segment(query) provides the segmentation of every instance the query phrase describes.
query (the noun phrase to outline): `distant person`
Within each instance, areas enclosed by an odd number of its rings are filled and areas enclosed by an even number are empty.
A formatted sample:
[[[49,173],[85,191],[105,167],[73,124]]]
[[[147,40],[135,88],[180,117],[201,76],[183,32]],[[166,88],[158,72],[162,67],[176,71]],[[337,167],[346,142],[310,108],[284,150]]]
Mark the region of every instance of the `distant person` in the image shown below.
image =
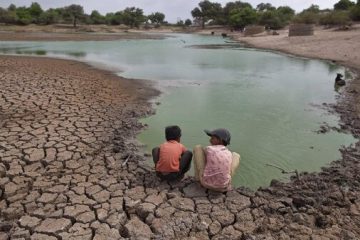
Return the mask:
[[[335,84],[339,86],[343,86],[347,83],[344,82],[346,81],[342,79],[343,75],[339,73],[337,73],[337,76],[335,80]]]
[[[163,180],[173,181],[174,180],[181,180],[184,176],[186,172],[190,169],[191,165],[192,156],[192,152],[187,150],[180,142],[181,134],[181,129],[177,126],[169,126],[165,128],[165,132],[166,142],[157,147],[152,150],[152,155],[155,166],[157,176]]]
[[[195,178],[200,181],[201,185],[209,189],[216,191],[223,192],[231,190],[231,179],[239,165],[240,161],[240,155],[234,152],[230,152],[230,151],[226,146],[230,144],[231,136],[229,131],[225,129],[220,128],[212,131],[205,130],[205,133],[210,137],[210,141],[211,145],[204,148],[200,145],[195,146],[194,151],[194,164]]]

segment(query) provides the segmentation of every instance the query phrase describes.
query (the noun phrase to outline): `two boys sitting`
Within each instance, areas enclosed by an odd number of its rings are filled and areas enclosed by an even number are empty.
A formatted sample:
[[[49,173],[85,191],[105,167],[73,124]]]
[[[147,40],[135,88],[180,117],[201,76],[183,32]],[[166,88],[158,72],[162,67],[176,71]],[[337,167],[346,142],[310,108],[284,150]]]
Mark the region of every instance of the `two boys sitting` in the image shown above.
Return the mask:
[[[230,144],[231,135],[227,129],[216,129],[212,131],[205,130],[205,132],[210,138],[211,145],[204,148],[200,145],[195,146],[193,150],[194,154],[194,166],[195,178],[200,181],[201,185],[209,189],[222,192],[227,191],[231,189],[231,179],[239,165],[240,159],[240,155],[234,152],[230,152],[226,146]],[[181,133],[181,129],[177,126],[168,126],[165,130],[166,142],[157,147],[152,150],[153,160],[155,164],[156,172],[157,176],[164,180],[178,180],[183,178],[185,173],[190,169],[191,161],[193,154],[189,151],[180,143]]]

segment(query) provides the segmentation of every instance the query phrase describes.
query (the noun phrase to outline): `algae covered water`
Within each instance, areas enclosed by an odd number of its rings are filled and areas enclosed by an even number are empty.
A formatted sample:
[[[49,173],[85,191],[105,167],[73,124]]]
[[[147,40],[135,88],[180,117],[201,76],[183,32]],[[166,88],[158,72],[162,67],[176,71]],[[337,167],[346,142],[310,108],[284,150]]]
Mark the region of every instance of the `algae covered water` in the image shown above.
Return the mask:
[[[162,40],[142,40],[98,42],[0,42],[0,52],[10,54],[31,54],[73,58],[88,62],[93,62],[117,70],[119,75],[130,78],[153,80],[164,93],[153,101],[161,104],[154,104],[157,113],[141,121],[149,127],[137,137],[145,145],[148,150],[164,141],[164,126],[176,124],[182,128],[182,143],[190,149],[196,144],[208,145],[208,138],[202,130],[223,127],[229,129],[232,135],[230,149],[240,153],[241,157],[240,167],[233,181],[234,185],[255,188],[268,185],[271,179],[288,179],[279,170],[268,165],[274,165],[289,171],[316,171],[330,162],[340,158],[339,148],[343,145],[348,145],[354,142],[353,136],[331,131],[323,135],[316,133],[323,124],[338,127],[338,117],[330,114],[322,107],[324,103],[335,103],[337,94],[334,90],[333,83],[337,72],[344,73],[346,69],[321,61],[304,59],[246,48],[233,43],[229,43],[220,37],[179,34],[174,34]]]

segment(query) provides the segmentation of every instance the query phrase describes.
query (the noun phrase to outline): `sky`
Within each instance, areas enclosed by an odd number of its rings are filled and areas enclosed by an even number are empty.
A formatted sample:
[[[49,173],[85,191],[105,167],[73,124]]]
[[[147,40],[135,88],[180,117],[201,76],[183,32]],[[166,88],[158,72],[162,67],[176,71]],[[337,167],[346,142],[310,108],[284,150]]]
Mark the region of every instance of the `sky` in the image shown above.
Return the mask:
[[[202,0],[0,0],[0,7],[7,8],[12,3],[18,6],[29,6],[33,2],[37,2],[41,5],[43,9],[62,7],[74,4],[78,4],[84,7],[86,13],[90,14],[92,10],[97,10],[103,14],[120,11],[128,7],[137,7],[143,9],[146,15],[156,12],[161,12],[165,14],[165,20],[171,23],[175,23],[179,20],[186,20],[187,18],[192,19],[191,14],[191,10],[198,6],[198,3]],[[261,2],[270,3],[275,7],[282,6],[288,6],[293,8],[297,13],[313,4],[319,5],[321,9],[334,7],[332,6],[340,0],[319,0],[315,1],[311,0],[243,0],[243,2],[248,2],[254,7]],[[228,2],[234,2],[235,0],[231,1],[221,0],[209,0],[213,2],[221,3],[223,7]]]

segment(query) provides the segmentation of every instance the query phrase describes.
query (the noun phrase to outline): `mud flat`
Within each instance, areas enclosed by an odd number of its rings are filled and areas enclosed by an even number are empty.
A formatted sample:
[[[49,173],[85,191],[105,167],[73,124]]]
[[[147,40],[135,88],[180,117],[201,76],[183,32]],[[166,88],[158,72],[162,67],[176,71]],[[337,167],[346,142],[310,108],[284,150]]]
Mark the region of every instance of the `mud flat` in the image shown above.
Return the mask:
[[[301,173],[288,183],[272,180],[270,187],[252,191],[245,188],[239,188],[223,194],[204,190],[190,177],[175,183],[160,182],[144,163],[145,158],[131,141],[143,126],[138,122],[138,118],[152,113],[148,100],[159,93],[144,82],[119,78],[108,72],[94,69],[82,63],[44,58],[0,56],[0,239],[214,239],[358,239],[360,235],[360,144],[342,150],[342,159],[336,161],[319,173]],[[353,132],[356,137],[360,132],[360,121],[358,113],[357,81],[353,80],[346,90],[344,99],[333,108],[342,115],[343,128]]]

